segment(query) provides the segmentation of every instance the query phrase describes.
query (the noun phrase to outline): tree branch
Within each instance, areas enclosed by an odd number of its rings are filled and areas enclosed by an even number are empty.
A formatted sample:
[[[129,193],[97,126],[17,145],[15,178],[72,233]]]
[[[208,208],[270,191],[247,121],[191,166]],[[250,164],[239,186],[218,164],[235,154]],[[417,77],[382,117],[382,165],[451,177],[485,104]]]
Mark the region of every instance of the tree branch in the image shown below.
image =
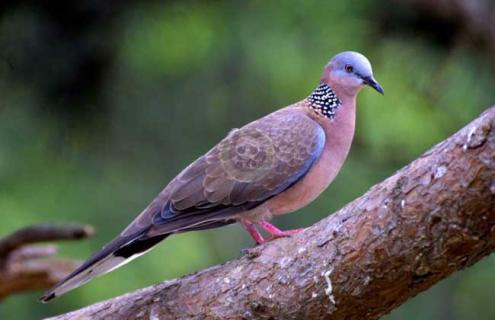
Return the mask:
[[[88,226],[58,226],[41,224],[27,227],[19,230],[10,235],[0,239],[0,300],[12,294],[24,291],[39,289],[44,289],[50,287],[59,281],[68,273],[76,268],[79,263],[75,261],[49,258],[57,253],[56,247],[52,246],[33,246],[28,244],[46,241],[63,240],[75,240],[87,237],[94,233],[92,227]]]
[[[277,240],[255,248],[242,258],[175,280],[169,281],[99,303],[54,319],[218,319],[378,319],[420,292],[425,290],[452,273],[473,264],[494,250],[495,244],[495,106],[452,137],[437,145],[391,177],[372,188],[364,195],[302,233],[292,237]]]

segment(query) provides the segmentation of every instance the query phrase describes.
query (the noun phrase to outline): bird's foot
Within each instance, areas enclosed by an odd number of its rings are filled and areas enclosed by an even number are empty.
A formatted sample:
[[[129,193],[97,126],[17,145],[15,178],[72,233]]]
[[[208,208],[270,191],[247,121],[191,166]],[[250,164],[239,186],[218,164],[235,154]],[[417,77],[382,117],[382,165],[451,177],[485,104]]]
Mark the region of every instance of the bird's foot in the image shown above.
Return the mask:
[[[263,244],[272,240],[283,237],[288,237],[296,234],[301,232],[305,230],[304,228],[288,230],[281,230],[275,226],[263,220],[259,221],[256,224],[271,235],[269,238],[265,239],[263,237],[257,229],[254,223],[246,221],[239,221],[244,228],[256,242],[258,245]]]
[[[295,229],[289,230],[281,230],[275,226],[263,220],[257,223],[262,229],[266,231],[270,234],[270,238],[266,241],[270,241],[278,238],[291,236],[299,233],[305,230],[304,228]]]
[[[258,245],[261,244],[265,243],[266,241],[256,228],[254,224],[246,221],[240,221],[241,224],[244,228],[256,242]]]

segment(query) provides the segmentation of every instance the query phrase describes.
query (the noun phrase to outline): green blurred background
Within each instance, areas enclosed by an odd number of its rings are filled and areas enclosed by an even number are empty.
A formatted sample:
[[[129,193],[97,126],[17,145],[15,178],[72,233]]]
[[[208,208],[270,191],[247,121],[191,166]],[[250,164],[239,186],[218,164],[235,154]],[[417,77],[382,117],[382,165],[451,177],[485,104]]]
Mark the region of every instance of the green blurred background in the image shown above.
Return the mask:
[[[464,125],[495,102],[493,57],[482,43],[464,35],[462,24],[418,10],[404,1],[188,1],[184,2],[86,1],[59,3],[44,1],[4,1],[0,8],[0,235],[33,223],[87,223],[96,227],[98,234],[88,240],[61,244],[61,256],[83,259],[97,250],[130,222],[176,173],[216,143],[229,131],[274,110],[303,98],[316,86],[323,66],[333,54],[345,50],[361,51],[372,61],[375,75],[387,92],[384,98],[367,88],[359,95],[356,140],[343,170],[327,192],[311,205],[298,213],[277,219],[276,223],[285,228],[309,226],[358,196]],[[241,249],[254,244],[237,224],[220,229],[174,236],[142,258],[47,305],[37,303],[41,291],[12,296],[0,303],[0,319],[34,319],[57,314],[239,257]],[[452,276],[393,312],[385,319],[495,319],[495,260],[490,257],[471,268]]]

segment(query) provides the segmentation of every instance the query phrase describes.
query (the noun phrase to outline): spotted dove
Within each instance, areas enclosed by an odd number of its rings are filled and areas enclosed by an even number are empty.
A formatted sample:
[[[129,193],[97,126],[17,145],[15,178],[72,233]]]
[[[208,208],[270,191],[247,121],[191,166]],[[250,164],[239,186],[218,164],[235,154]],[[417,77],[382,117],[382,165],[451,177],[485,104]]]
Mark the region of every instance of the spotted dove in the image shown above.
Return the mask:
[[[190,165],[174,178],[128,227],[102,249],[45,294],[40,300],[46,302],[85,283],[94,277],[108,272],[144,253],[170,235],[188,231],[209,229],[239,222],[259,244],[265,241],[256,227],[271,233],[272,238],[291,235],[299,230],[283,231],[267,222],[273,217],[295,211],[310,203],[325,190],[338,173],[350,149],[355,127],[356,97],[361,88],[368,85],[383,95],[383,89],[373,76],[371,66],[367,58],[357,52],[343,52],[333,57],[325,67],[318,85],[314,91],[306,98],[232,131],[218,144]]]

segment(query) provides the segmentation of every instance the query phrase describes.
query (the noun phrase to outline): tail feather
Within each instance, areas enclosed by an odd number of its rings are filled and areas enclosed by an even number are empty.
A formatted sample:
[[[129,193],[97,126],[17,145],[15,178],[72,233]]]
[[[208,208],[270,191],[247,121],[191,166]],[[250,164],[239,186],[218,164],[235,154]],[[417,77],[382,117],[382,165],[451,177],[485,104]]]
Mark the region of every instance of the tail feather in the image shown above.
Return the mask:
[[[41,302],[45,303],[61,295],[86,283],[95,277],[108,273],[142,255],[150,250],[154,246],[169,235],[161,235],[150,238],[143,238],[138,236],[120,237],[112,241],[99,252],[90,258],[80,266],[43,295],[40,299]]]

